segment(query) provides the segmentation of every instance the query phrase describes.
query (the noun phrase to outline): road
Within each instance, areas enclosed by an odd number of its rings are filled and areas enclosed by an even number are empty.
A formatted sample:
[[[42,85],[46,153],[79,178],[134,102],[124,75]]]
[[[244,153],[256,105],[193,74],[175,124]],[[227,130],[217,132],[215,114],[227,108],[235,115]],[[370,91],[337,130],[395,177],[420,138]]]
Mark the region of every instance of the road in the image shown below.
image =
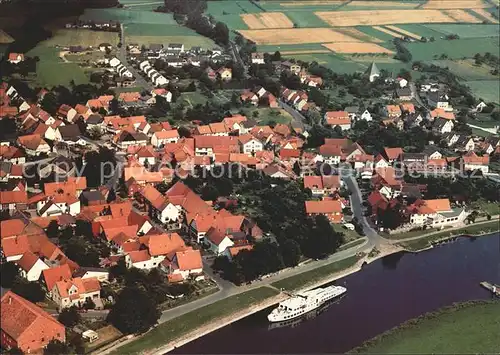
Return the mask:
[[[281,108],[282,108],[291,115],[296,124],[300,126],[303,130],[307,130],[311,128],[310,125],[306,124],[306,118],[299,112],[289,105],[280,100],[279,99],[279,104]]]
[[[420,94],[414,82],[409,82],[409,87],[412,93],[412,95],[421,107],[424,107],[427,111],[431,111],[430,110],[426,104],[423,101],[420,96]]]
[[[362,200],[362,194],[360,190],[356,180],[354,176],[348,176],[343,179],[351,193],[351,199],[352,209],[353,213],[359,222],[362,224],[364,233],[368,238],[371,245],[377,247],[382,244],[386,244],[387,240],[381,237],[372,227],[369,223],[364,214]]]
[[[125,37],[125,30],[123,24],[120,24],[120,31],[121,47],[117,49],[116,57],[123,63],[132,74],[135,78],[136,82],[135,86],[139,86],[149,91],[154,90],[154,85],[148,81],[128,62],[127,57]]]
[[[244,69],[245,67],[245,75],[247,75],[247,69],[239,53],[239,51],[234,41],[229,41],[230,47],[231,47],[231,51],[233,58],[234,62],[238,62]]]

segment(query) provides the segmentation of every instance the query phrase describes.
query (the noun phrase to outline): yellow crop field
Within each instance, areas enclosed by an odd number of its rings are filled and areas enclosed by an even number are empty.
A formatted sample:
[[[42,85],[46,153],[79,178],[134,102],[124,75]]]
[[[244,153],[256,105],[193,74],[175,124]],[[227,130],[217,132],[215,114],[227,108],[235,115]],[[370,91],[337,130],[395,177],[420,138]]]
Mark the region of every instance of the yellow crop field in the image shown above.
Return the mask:
[[[330,50],[339,53],[384,53],[391,54],[394,52],[390,50],[373,43],[345,42],[347,43],[326,43],[322,45]]]
[[[495,23],[499,23],[498,19],[494,18],[491,13],[481,8],[474,8],[473,11],[474,12],[482,16],[490,21],[490,22]]]
[[[240,15],[243,20],[250,29],[259,29],[282,28],[293,28],[293,23],[285,14],[278,12],[264,12],[266,13],[250,14],[242,14]]]
[[[458,22],[477,23],[482,23],[482,20],[461,9],[449,9],[447,10],[443,10],[444,13],[453,18]]]
[[[393,30],[403,34],[408,37],[418,40],[421,40],[422,37],[409,31],[402,29],[396,26],[388,25],[385,27],[389,29],[389,30]]]
[[[381,7],[393,7],[410,8],[414,8],[420,4],[418,3],[399,2],[393,1],[385,1],[381,0],[383,1],[352,1],[345,6],[348,7],[368,7],[372,6]]]
[[[367,25],[385,25],[400,24],[423,23],[454,23],[455,20],[438,10],[427,9],[423,10],[417,9],[415,10],[383,10],[361,11],[345,11],[323,12],[315,12],[316,15],[332,26],[346,27],[350,26]]]
[[[259,45],[299,44],[308,43],[324,43],[333,41],[340,42],[361,42],[355,38],[346,35],[329,28],[294,28],[292,29],[270,30],[241,30],[239,31],[243,36]]]
[[[373,28],[377,30],[385,33],[394,37],[399,38],[403,38],[404,36],[391,30],[390,29],[379,26],[373,26]],[[388,27],[387,25],[386,27]]]
[[[481,0],[429,0],[421,7],[428,9],[462,9],[483,8],[490,6]]]
[[[280,6],[287,7],[294,7],[322,5],[340,5],[346,2],[347,1],[339,0],[329,0],[331,1],[326,0],[323,0],[319,1],[293,1],[280,3]]]
[[[358,39],[364,42],[382,43],[383,41],[377,38],[364,33],[353,27],[346,27],[342,28],[338,27],[340,28],[335,28],[335,31],[340,32],[344,34]]]

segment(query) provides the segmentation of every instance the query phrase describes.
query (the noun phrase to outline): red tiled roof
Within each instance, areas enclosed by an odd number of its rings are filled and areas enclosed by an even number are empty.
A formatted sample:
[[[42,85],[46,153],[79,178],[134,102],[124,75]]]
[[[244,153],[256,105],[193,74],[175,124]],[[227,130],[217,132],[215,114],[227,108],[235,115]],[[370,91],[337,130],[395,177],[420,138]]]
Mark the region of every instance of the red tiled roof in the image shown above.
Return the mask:
[[[150,255],[153,256],[162,255],[166,255],[185,248],[185,244],[183,239],[176,233],[170,233],[168,234],[163,234],[153,235],[149,237],[148,246]]]
[[[188,250],[176,252],[176,260],[180,270],[187,270],[202,269],[203,266],[201,254],[199,250],[194,250],[190,249],[192,250]]]
[[[47,289],[51,291],[55,285],[57,281],[67,280],[71,278],[71,270],[69,264],[64,264],[49,269],[43,270],[42,273]]]
[[[9,220],[0,221],[0,238],[4,239],[3,238],[11,236],[16,236],[21,234],[24,230],[26,225],[23,219],[11,219]]]
[[[342,209],[341,204],[339,200],[325,200],[321,201],[305,201],[306,214],[322,214],[341,213]]]
[[[24,271],[28,272],[35,264],[39,259],[37,255],[34,254],[30,251],[25,252],[22,257],[16,262]]]
[[[65,327],[50,315],[39,307],[10,291],[7,291],[1,298],[1,311],[0,315],[1,323],[1,330],[17,342],[17,345],[22,351],[35,353],[41,350],[50,340],[55,339],[65,342]]]

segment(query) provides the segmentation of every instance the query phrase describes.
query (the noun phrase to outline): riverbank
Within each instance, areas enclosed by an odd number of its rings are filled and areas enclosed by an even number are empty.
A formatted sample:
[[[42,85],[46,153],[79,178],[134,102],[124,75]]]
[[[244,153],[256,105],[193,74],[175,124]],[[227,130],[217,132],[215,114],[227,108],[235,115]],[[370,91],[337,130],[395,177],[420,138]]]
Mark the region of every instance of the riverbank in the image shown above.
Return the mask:
[[[398,244],[405,250],[411,252],[418,252],[430,249],[436,244],[464,235],[475,237],[491,234],[499,231],[499,220],[494,220],[471,225],[457,229],[439,232],[413,240],[405,242],[403,239]]]
[[[473,301],[460,303],[449,306],[408,321],[393,329],[366,342],[361,346],[350,351],[350,353],[373,354],[399,354],[422,353],[496,353],[500,347],[500,338],[497,333],[500,328],[500,301]]]

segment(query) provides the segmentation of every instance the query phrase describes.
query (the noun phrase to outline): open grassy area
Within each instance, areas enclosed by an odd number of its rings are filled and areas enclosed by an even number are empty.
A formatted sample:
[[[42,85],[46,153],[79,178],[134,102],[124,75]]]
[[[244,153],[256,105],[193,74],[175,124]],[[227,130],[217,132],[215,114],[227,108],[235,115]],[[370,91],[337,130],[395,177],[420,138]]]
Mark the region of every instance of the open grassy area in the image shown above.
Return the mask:
[[[432,64],[447,68],[454,74],[463,80],[477,81],[480,80],[498,80],[498,76],[491,75],[492,68],[484,64],[479,66],[475,65],[474,59],[459,59],[457,60],[435,60],[429,61],[429,64]]]
[[[498,79],[494,80],[467,81],[464,83],[470,88],[472,92],[476,97],[480,98],[486,102],[492,102],[500,104],[500,89]]]
[[[84,84],[89,82],[89,77],[80,66],[75,63],[64,63],[60,57],[59,59],[59,50],[55,48],[46,46],[44,41],[28,52],[27,55],[32,56],[37,56],[41,59],[37,64],[36,78],[34,80],[37,85],[48,87],[59,85],[63,85],[68,86],[72,80],[77,84]]]
[[[462,38],[470,38],[493,37],[497,37],[500,35],[499,32],[498,25],[492,24],[426,24],[421,26],[431,30],[439,32],[445,35],[452,34],[458,34]],[[406,29],[406,25],[402,27]],[[423,34],[419,33],[420,34],[424,36]]]
[[[242,109],[247,117],[250,117],[254,119],[261,125],[268,125],[273,123],[275,124],[279,123],[288,124],[290,123],[292,119],[291,115],[282,109],[276,108],[268,108],[263,107],[259,108],[244,108]],[[258,112],[258,116],[254,117],[254,112]]]
[[[83,29],[60,29],[55,32],[52,37],[42,43],[46,46],[64,46],[66,47],[74,45],[80,45],[86,47],[90,46],[95,47],[102,43],[109,43],[115,46],[119,43],[119,37],[117,32],[96,31]]]
[[[154,349],[178,338],[194,330],[218,319],[225,317],[242,310],[278,294],[278,291],[267,287],[261,287],[233,296],[229,297],[166,322],[161,324],[143,336],[132,342],[116,350],[113,354],[136,354],[142,351]]]
[[[199,46],[205,49],[212,49],[217,47],[213,41],[209,38],[197,35],[186,35],[164,36],[138,36],[130,35],[126,34],[126,43],[137,43],[141,45],[148,45],[154,43],[167,45],[170,43],[182,43],[188,49],[194,46]]]
[[[497,353],[500,348],[500,339],[499,335],[500,323],[500,302],[484,302],[470,303],[448,307],[407,322],[400,326],[368,342],[363,346],[353,351],[358,353],[375,354],[430,354],[445,353],[449,354],[482,353]]]
[[[140,11],[116,8],[108,8],[104,9],[100,8],[101,9],[86,9],[80,19],[85,20],[118,21],[126,25],[131,23],[144,24],[176,25],[177,24],[172,14],[162,13],[150,11]]]
[[[487,52],[494,53],[498,53],[499,47],[498,38],[462,38],[464,39],[452,40],[437,40],[434,42],[429,42],[425,43],[417,42],[409,43],[406,45],[412,54],[414,61],[425,61],[437,59],[443,54],[447,55],[449,58],[453,59],[472,58],[477,53],[483,53]]]
[[[338,272],[348,268],[354,266],[359,259],[357,256],[353,256],[346,259],[337,262],[333,262],[327,265],[319,267],[315,269],[292,276],[282,280],[278,281],[272,283],[273,286],[279,289],[283,288],[284,289],[290,291],[296,290],[318,281],[330,275]]]
[[[355,231],[356,230],[352,231],[344,227],[340,224],[331,224],[333,229],[337,232],[343,233],[344,235],[344,242],[350,242],[363,237]]]
[[[400,244],[401,246],[410,251],[418,251],[429,247],[432,242],[449,238],[456,236],[465,235],[479,235],[491,233],[499,231],[500,225],[498,220],[493,220],[487,223],[478,224],[474,224],[456,230],[450,231],[445,231],[441,232],[419,239],[412,241],[404,242],[403,240]]]

